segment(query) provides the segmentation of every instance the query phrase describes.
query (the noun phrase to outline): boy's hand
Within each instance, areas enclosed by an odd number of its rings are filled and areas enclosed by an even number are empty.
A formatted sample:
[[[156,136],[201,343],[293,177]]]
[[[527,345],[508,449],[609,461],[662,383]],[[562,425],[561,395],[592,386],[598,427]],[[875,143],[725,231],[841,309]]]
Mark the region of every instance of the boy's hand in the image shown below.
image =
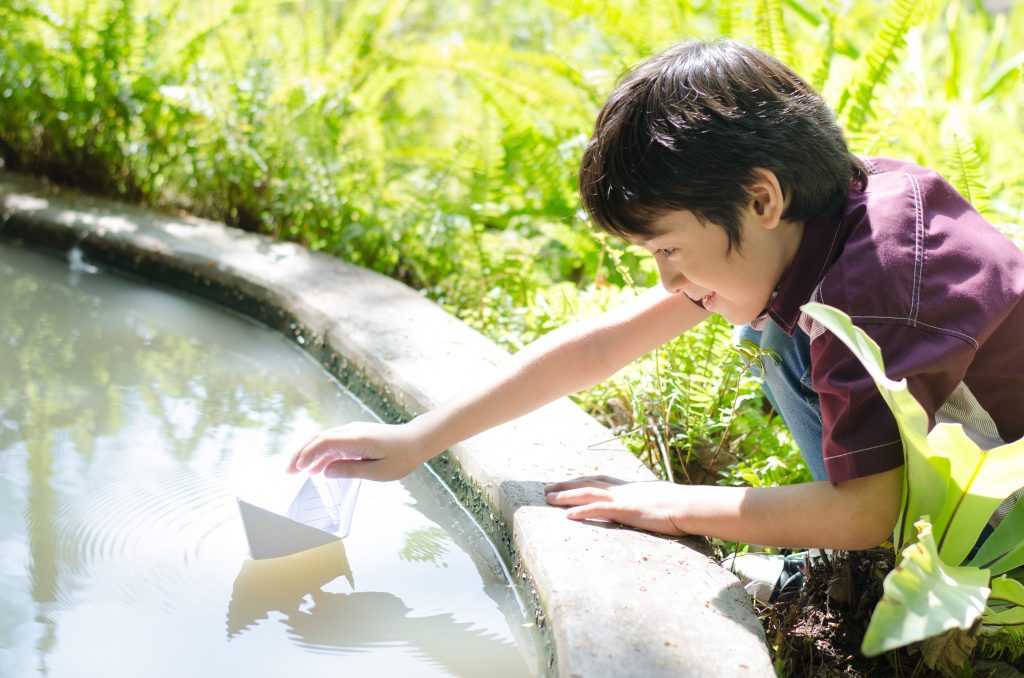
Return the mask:
[[[326,477],[354,477],[375,480],[393,480],[406,476],[427,459],[429,454],[407,425],[393,425],[363,422],[356,422],[322,431],[297,450],[293,455],[287,467],[288,472],[295,473],[303,470],[313,474],[323,471]]]
[[[567,517],[578,520],[601,519],[671,536],[686,536],[686,532],[679,527],[676,521],[680,507],[685,505],[685,487],[664,481],[630,482],[600,475],[583,477],[547,485],[544,489],[547,502],[552,505],[573,507],[567,513]]]

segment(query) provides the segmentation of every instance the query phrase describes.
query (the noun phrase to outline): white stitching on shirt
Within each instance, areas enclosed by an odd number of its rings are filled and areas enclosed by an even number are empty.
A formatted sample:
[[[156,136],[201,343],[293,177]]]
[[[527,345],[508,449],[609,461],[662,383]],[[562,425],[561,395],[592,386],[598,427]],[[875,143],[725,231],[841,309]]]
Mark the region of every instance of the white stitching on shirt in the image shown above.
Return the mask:
[[[920,297],[923,263],[923,237],[924,233],[923,210],[920,185],[916,177],[908,173],[904,173],[911,184],[914,202],[915,222],[915,244],[914,249],[915,259],[910,312],[908,318],[916,321],[920,308]]]
[[[891,445],[895,443],[902,443],[901,438],[881,444],[851,451],[845,453],[824,457],[825,460],[835,459],[866,451]]]
[[[976,349],[979,345],[977,340],[971,336],[953,329],[932,325],[916,320],[908,318],[892,316],[872,316],[858,315],[856,316],[851,316],[851,320],[894,320],[906,322],[915,328],[919,326],[951,334],[970,342]]]
[[[837,228],[834,234],[834,236],[828,252],[825,258],[824,258],[822,267],[817,277],[819,288],[824,275],[825,271],[828,266],[831,259],[841,232],[842,228]],[[813,298],[813,291],[812,296]]]
[[[836,248],[842,229],[840,224],[835,230],[831,244],[827,254],[823,260],[823,264],[817,276],[817,286],[815,290],[819,289],[827,268],[832,258],[832,255]],[[799,314],[794,322],[786,323],[786,330],[792,331],[794,326],[799,326],[802,314]],[[811,300],[813,300],[815,292],[812,290]]]

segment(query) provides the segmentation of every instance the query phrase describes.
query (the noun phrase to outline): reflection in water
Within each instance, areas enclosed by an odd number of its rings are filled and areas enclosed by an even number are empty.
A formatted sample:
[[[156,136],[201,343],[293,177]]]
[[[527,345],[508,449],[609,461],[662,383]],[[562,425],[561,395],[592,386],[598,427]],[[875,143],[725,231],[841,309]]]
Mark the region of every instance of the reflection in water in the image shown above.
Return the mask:
[[[350,587],[354,587],[353,575],[348,561],[343,542],[339,540],[290,556],[257,560],[249,559],[245,561],[234,582],[227,618],[227,633],[229,638],[237,635],[260,620],[268,619],[270,611],[279,611],[289,615],[297,613],[305,597],[320,592],[323,587],[339,577],[345,577]]]
[[[58,260],[0,245],[0,547],[0,676],[217,675],[405,673],[409,675],[529,675],[512,635],[524,620],[493,553],[475,548],[484,541],[424,471],[400,483],[368,484],[361,493],[350,538],[290,559],[248,561],[232,483],[257,460],[276,462],[314,429],[372,415],[343,392],[318,366],[275,334],[210,306],[83,269],[70,273]],[[370,656],[391,662],[382,668],[360,663]]]
[[[438,663],[452,675],[470,678],[510,675],[519,670],[524,660],[514,646],[497,638],[489,637],[471,623],[457,621],[451,612],[420,617],[413,616],[410,608],[398,597],[388,592],[354,592],[350,593],[321,593],[313,595],[313,604],[307,611],[297,611],[289,616],[286,623],[298,638],[312,648],[331,648],[344,652],[354,652],[397,643],[411,645],[421,655]]]
[[[235,581],[227,617],[228,638],[236,637],[277,611],[283,615],[282,621],[296,641],[309,648],[347,653],[371,651],[380,646],[407,645],[422,656],[436,662],[454,676],[477,677],[481,671],[480,657],[486,658],[488,675],[504,675],[507,666],[517,667],[523,661],[515,647],[467,622],[458,622],[451,613],[418,616],[395,594],[379,591],[336,593],[322,590],[333,580],[342,577],[354,588],[353,577],[342,540],[298,554],[279,558],[245,561]]]
[[[406,534],[405,543],[399,554],[403,560],[429,562],[444,566],[444,561],[440,560],[447,550],[445,542],[448,538],[447,533],[439,527],[434,526],[411,531]]]

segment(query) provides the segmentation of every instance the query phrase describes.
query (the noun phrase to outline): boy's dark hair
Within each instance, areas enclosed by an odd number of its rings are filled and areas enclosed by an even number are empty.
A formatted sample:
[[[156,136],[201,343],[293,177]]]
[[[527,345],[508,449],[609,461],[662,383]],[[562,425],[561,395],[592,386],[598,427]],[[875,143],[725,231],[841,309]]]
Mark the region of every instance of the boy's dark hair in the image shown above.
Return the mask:
[[[579,181],[583,205],[598,227],[618,237],[651,236],[651,222],[670,210],[690,209],[701,222],[713,222],[725,228],[731,248],[740,245],[740,210],[750,202],[747,188],[757,178],[753,168],[766,168],[776,175],[789,204],[782,217],[799,222],[840,208],[853,181],[864,183],[867,174],[861,161],[850,153],[834,115],[822,98],[787,66],[757,49],[729,40],[683,42],[643,62],[624,76],[602,108],[580,164]]]

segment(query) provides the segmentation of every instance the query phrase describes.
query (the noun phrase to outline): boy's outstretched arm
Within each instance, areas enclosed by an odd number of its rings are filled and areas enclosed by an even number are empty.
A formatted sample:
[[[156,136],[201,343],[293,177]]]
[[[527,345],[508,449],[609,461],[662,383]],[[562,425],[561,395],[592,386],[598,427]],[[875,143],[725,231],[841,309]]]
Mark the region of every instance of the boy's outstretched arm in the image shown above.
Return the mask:
[[[404,477],[422,463],[457,442],[532,411],[556,399],[597,384],[636,359],[698,324],[710,314],[682,294],[671,294],[659,286],[599,316],[559,328],[523,348],[480,385],[403,425],[356,423],[322,431],[293,454],[288,468],[292,473],[303,469],[311,473],[325,471],[326,475],[384,480]]]
[[[568,517],[576,519],[603,519],[675,536],[693,534],[773,547],[810,547],[861,550],[877,546],[889,538],[899,514],[903,467],[835,484],[820,481],[780,487],[752,488],[680,485],[661,481],[628,483],[603,476],[593,476],[551,484],[544,489],[549,503],[569,507]]]

